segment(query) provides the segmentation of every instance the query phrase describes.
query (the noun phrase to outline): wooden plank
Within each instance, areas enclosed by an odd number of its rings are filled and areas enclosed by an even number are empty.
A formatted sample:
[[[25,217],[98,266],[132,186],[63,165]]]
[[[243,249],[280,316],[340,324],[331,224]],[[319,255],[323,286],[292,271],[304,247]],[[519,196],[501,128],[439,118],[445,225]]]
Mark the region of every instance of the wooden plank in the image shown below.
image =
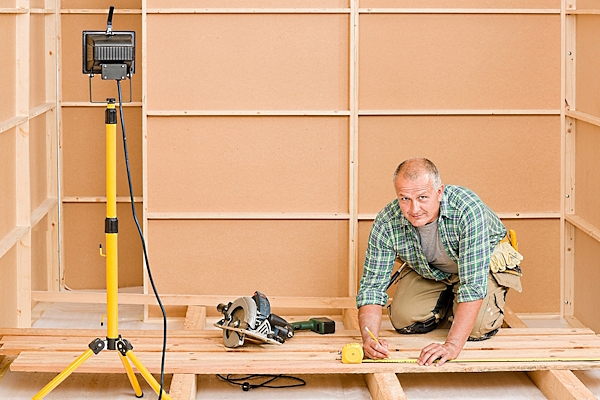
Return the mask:
[[[196,399],[197,389],[197,376],[194,374],[174,374],[171,383],[170,390],[170,394],[174,399],[191,400]],[[183,327],[184,330],[193,330],[204,329],[206,322],[206,308],[197,306],[188,306],[186,316]]]
[[[499,212],[495,214],[497,214],[499,218],[504,219],[557,219],[561,217],[561,213],[555,212]],[[359,220],[374,220],[377,214],[371,213],[361,213],[357,215]]]
[[[186,316],[183,327],[184,330],[193,330],[204,329],[206,325],[206,307],[196,306],[188,306]]]
[[[496,362],[488,361],[465,363],[458,362],[447,363],[442,368],[420,366],[415,363],[381,363],[343,364],[338,358],[338,352],[259,352],[253,353],[228,351],[221,353],[191,352],[169,352],[165,373],[215,374],[220,373],[244,374],[249,373],[272,374],[306,374],[325,373],[329,374],[408,373],[437,373],[554,370],[587,370],[600,368],[600,362],[585,361],[569,362],[550,362],[546,361],[528,362]],[[11,365],[11,371],[42,372],[60,372],[82,353],[80,352],[45,352],[22,352]],[[74,372],[82,373],[122,373],[122,363],[109,351],[105,351],[87,361]],[[137,357],[154,374],[160,371],[161,356],[159,352],[136,352]],[[548,350],[521,352],[522,357],[538,358],[550,354]],[[508,358],[513,351],[493,355],[486,351],[479,351],[481,358]],[[567,352],[561,352],[561,356],[586,357],[587,351],[572,350]],[[466,352],[464,358],[474,358],[474,352]],[[401,356],[417,357],[418,352]]]
[[[175,116],[346,116],[350,115],[350,111],[344,110],[148,110],[148,116],[164,117]]]
[[[531,371],[527,373],[529,377],[549,400],[570,400],[597,399],[594,395],[571,371],[565,370],[556,371],[555,369],[548,371]]]
[[[0,123],[0,133],[1,133],[8,130],[13,128],[23,123],[28,121],[28,118],[25,116],[16,116]]]
[[[596,227],[575,214],[565,214],[565,219],[570,223],[594,239],[600,242],[600,228]]]
[[[513,328],[528,328],[528,326],[512,311],[509,307],[505,307],[504,310],[504,323],[508,325],[508,327]]]
[[[196,374],[174,374],[172,379],[169,393],[173,399],[182,400],[192,400],[196,399],[197,389],[197,378]]]
[[[398,378],[395,373],[374,373],[365,375],[365,380],[370,393],[373,400],[405,400],[407,397],[403,390]]]
[[[566,116],[573,118],[577,120],[585,122],[596,126],[600,126],[600,117],[594,116],[583,112],[571,110],[567,110],[569,111],[566,111]]]
[[[354,308],[343,308],[342,311],[342,317],[345,330],[360,330],[358,319],[358,309]]]
[[[358,112],[360,116],[400,116],[417,115],[421,116],[460,115],[560,115],[560,110],[556,109],[540,109],[536,110],[530,109],[455,109],[448,109],[444,110],[440,109],[413,109],[399,110],[384,109],[380,110],[359,110]]]
[[[262,345],[249,340],[247,345],[239,349],[228,349],[223,346],[221,331],[212,330],[205,332],[199,330],[197,335],[182,336],[184,331],[169,336],[167,352],[195,352],[220,353],[224,351],[249,353],[266,352],[272,353],[315,352],[337,352],[347,343],[360,341],[358,330],[345,331],[324,337],[315,333],[307,332],[303,335],[299,332],[282,346]],[[590,335],[562,335],[548,336],[538,335],[537,337],[527,336],[496,336],[494,340],[483,343],[468,343],[464,350],[472,355],[480,353],[484,350],[491,354],[502,352],[513,352],[519,354],[523,351],[554,351],[559,348],[563,351],[587,351],[591,354],[600,354],[600,340]],[[92,334],[87,336],[5,336],[0,341],[0,354],[18,354],[23,351],[76,351],[87,345],[95,338]],[[386,336],[391,351],[395,357],[402,353],[418,353],[422,348],[434,341],[444,340],[443,335],[405,336],[396,334],[392,336]],[[162,352],[162,339],[159,335],[149,336],[133,336],[125,335],[137,351],[148,352]]]
[[[0,239],[0,258],[5,254],[29,231],[29,227],[17,226],[10,231],[4,238]]]
[[[338,309],[355,307],[355,298],[351,297],[297,297],[269,296],[271,307],[292,308],[331,308]],[[66,291],[60,292],[32,291],[32,301],[39,301],[77,303],[87,303],[106,304],[106,294],[102,292],[82,292]],[[223,302],[224,299],[242,297],[233,295],[224,296],[216,295],[189,295],[161,294],[161,300],[164,305],[178,305],[187,306],[192,305],[214,307],[218,304]],[[157,305],[155,295],[147,294],[119,293],[119,304],[132,304]]]
[[[63,203],[106,203],[106,196],[65,196],[61,199]],[[131,200],[129,196],[117,196],[116,199],[117,203],[123,202],[124,203],[131,203]],[[138,203],[143,201],[143,198],[141,197],[134,196],[134,202]]]
[[[450,14],[560,14],[560,9],[513,9],[491,8],[361,8],[358,12],[368,14]]]
[[[272,213],[250,212],[247,213],[239,212],[155,212],[147,212],[147,219],[183,219],[187,220],[202,219],[224,219],[237,220],[241,219],[282,220],[293,220],[297,219],[304,220],[346,220],[350,218],[350,214],[342,213],[298,213],[288,212]]]

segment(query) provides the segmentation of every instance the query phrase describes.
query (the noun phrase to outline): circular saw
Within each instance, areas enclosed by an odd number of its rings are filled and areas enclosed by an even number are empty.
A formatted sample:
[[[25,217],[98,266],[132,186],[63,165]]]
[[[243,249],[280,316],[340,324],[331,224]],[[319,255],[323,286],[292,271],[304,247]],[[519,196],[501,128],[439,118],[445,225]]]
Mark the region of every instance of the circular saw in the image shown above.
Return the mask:
[[[238,298],[233,302],[226,304],[219,304],[216,309],[222,313],[224,317],[213,325],[217,327],[223,329],[223,341],[225,346],[229,348],[235,348],[243,345],[246,338],[253,339],[260,342],[280,345],[284,343],[287,338],[293,337],[293,327],[282,318],[270,312],[270,303],[265,295],[258,291],[251,297],[247,296]]]

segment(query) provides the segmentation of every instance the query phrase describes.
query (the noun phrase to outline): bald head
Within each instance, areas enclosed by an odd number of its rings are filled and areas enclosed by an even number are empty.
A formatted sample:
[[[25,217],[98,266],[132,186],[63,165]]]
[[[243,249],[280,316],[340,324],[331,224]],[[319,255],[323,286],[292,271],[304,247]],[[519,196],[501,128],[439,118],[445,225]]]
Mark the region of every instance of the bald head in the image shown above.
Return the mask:
[[[399,176],[407,180],[413,181],[424,175],[429,175],[433,190],[437,190],[441,185],[441,179],[437,167],[429,160],[425,158],[412,158],[404,161],[396,168],[393,178],[393,183],[395,184]]]

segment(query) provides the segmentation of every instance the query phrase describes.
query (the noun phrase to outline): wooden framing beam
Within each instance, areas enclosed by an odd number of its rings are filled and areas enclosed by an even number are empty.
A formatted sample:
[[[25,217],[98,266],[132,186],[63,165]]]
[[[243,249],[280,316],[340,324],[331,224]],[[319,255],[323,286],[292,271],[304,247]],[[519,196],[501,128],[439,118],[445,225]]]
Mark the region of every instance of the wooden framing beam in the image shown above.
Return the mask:
[[[176,219],[231,219],[236,220],[243,219],[278,220],[283,219],[287,220],[292,219],[309,220],[346,220],[350,218],[350,214],[342,213],[291,213],[283,212],[279,213],[269,212],[184,212],[147,212],[147,218],[152,220],[161,219],[167,219],[171,220]]]
[[[174,374],[172,379],[169,393],[173,399],[190,400],[196,399],[197,389],[197,376],[194,374]],[[206,321],[206,308],[197,306],[188,306],[186,316],[183,327],[184,330],[200,330],[204,329]]]
[[[294,297],[270,296],[269,300],[272,307],[309,309],[310,308],[328,308],[337,309],[352,308],[356,306],[355,297]],[[32,301],[45,302],[106,304],[106,292],[84,292],[64,291],[60,292],[38,291],[31,291]],[[214,295],[190,295],[160,294],[161,300],[164,305],[175,306],[189,306],[191,305],[209,307],[213,307],[223,301],[224,296]],[[119,293],[119,304],[157,305],[155,296],[151,294]],[[227,297],[231,298],[242,297],[232,295]]]
[[[547,371],[533,371],[527,372],[528,376],[546,397],[550,400],[582,400],[587,399],[591,400],[596,398],[590,390],[569,370],[551,370]]]
[[[414,110],[359,110],[359,115],[362,116],[460,116],[483,115],[560,115],[560,109],[542,109],[538,110],[528,109],[487,109],[466,109],[462,110],[456,109],[448,109],[444,110],[440,109],[428,109]]]
[[[564,400],[587,399],[594,399],[596,398],[584,384],[569,370],[547,370],[543,371],[530,371],[526,372],[528,376],[532,381],[549,400]],[[509,308],[505,306],[504,315],[504,321],[510,328],[527,328],[527,325]],[[581,323],[579,327],[584,327]]]
[[[572,110],[567,110],[565,114],[568,117],[591,124],[596,126],[600,126],[600,118],[583,112]]]
[[[499,212],[495,214],[497,214],[500,219],[556,219],[561,218],[561,212]],[[374,220],[377,214],[360,213],[362,214],[358,214],[358,220]]]
[[[358,12],[369,14],[452,14],[560,14],[560,9],[522,9],[482,8],[361,8]]]
[[[597,241],[600,241],[600,228],[593,225],[582,218],[578,216],[573,214],[574,215],[565,215],[565,219],[571,224],[579,229]]]
[[[373,400],[406,400],[407,397],[403,390],[399,380],[395,373],[387,372],[389,373],[381,373],[365,374],[365,381]]]

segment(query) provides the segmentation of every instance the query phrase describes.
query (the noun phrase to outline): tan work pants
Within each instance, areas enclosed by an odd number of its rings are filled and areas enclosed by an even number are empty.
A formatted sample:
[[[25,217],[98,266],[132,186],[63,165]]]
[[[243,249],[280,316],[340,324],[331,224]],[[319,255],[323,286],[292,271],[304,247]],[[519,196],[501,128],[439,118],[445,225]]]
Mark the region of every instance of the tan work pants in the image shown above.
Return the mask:
[[[396,330],[401,333],[425,333],[437,328],[445,318],[451,322],[457,307],[456,295],[460,286],[458,275],[452,275],[449,279],[438,281],[423,278],[412,269],[408,269],[399,281],[392,303],[388,309],[391,321]],[[484,299],[469,338],[473,340],[479,339],[484,335],[498,328],[502,325],[504,313],[505,299],[507,288],[499,285],[491,273],[488,280],[487,295]],[[452,303],[452,314],[448,311]]]

